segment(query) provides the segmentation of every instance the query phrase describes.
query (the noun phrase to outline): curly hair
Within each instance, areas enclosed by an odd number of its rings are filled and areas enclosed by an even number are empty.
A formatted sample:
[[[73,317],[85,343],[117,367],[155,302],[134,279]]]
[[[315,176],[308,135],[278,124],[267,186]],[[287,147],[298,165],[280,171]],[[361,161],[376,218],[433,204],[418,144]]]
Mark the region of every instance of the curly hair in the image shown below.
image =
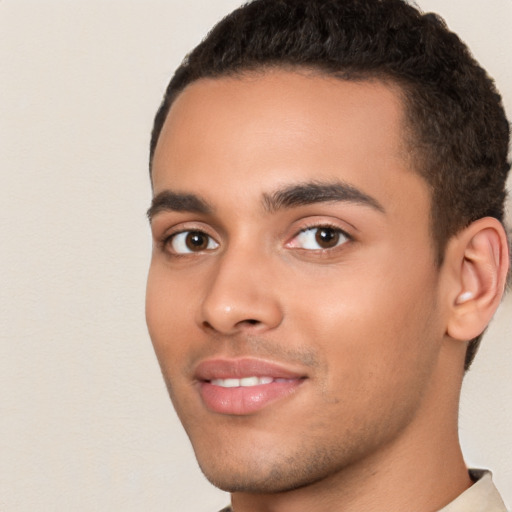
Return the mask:
[[[182,62],[170,82],[155,118],[150,145],[150,167],[161,130],[173,101],[187,85],[199,79],[235,75],[277,67],[314,69],[342,80],[358,81],[378,79],[396,84],[401,92],[406,116],[406,141],[414,160],[413,170],[423,177],[431,192],[431,229],[438,265],[442,265],[445,246],[451,237],[477,219],[490,215],[503,222],[507,175],[510,168],[507,158],[510,131],[500,96],[492,80],[457,35],[449,31],[443,19],[432,13],[425,14],[403,0],[254,0],[237,9],[218,23],[207,36]],[[481,335],[469,342],[464,368],[469,368],[480,343]]]

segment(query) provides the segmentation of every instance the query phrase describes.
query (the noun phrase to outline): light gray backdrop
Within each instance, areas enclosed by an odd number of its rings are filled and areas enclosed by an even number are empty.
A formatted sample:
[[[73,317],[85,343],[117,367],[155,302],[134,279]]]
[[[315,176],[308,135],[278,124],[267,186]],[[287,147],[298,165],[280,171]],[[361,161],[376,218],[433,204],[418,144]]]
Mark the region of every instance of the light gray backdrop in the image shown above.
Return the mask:
[[[227,496],[211,487],[199,473],[187,440],[172,411],[145,328],[144,315],[145,278],[150,254],[150,239],[144,214],[151,198],[147,172],[147,148],[153,116],[171,72],[218,18],[239,4],[240,0],[0,0],[0,430],[0,510],[9,512],[66,511],[215,511],[227,502]],[[461,417],[461,436],[469,464],[494,468],[498,486],[512,506],[512,388],[511,369],[512,301],[508,298],[495,321],[464,387]],[[422,0],[422,7],[441,12],[495,77],[512,116],[512,0]]]

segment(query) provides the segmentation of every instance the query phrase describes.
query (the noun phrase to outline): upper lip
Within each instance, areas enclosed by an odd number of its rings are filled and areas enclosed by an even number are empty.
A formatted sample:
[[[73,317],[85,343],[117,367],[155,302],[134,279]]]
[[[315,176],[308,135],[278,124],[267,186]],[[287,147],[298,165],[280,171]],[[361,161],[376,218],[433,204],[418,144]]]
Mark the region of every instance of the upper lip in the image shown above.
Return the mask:
[[[196,368],[195,373],[195,378],[199,381],[209,381],[217,379],[255,377],[270,377],[274,379],[300,379],[305,377],[304,373],[280,363],[254,358],[241,358],[237,359],[219,358],[203,360]]]

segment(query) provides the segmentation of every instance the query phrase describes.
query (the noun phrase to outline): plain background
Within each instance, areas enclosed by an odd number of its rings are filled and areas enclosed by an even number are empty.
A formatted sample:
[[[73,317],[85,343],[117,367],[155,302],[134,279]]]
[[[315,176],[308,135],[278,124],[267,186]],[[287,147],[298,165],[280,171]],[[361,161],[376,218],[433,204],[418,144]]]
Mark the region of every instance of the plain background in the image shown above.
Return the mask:
[[[215,511],[228,502],[227,496],[209,485],[199,472],[190,447],[170,405],[145,328],[144,313],[145,280],[150,254],[150,238],[145,213],[151,199],[147,167],[149,132],[166,83],[184,54],[199,41],[215,21],[239,4],[240,0],[59,0],[0,0],[0,327],[0,511]],[[461,410],[461,438],[469,464],[493,468],[495,479],[508,504],[512,507],[512,384],[511,373],[512,301],[509,295],[496,318],[464,386]],[[510,117],[512,113],[512,0],[425,0],[419,3],[427,10],[437,10],[466,41],[499,84]]]

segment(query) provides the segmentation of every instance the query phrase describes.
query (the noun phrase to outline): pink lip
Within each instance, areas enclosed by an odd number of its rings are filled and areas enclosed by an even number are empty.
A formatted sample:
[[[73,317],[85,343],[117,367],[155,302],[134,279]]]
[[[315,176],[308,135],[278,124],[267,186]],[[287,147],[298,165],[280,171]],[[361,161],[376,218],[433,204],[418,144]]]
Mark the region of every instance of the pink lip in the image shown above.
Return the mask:
[[[215,359],[204,361],[199,364],[196,370],[195,375],[199,383],[199,390],[202,399],[207,408],[214,412],[231,415],[247,415],[257,412],[270,404],[291,394],[304,382],[305,376],[297,371],[272,362],[256,359]],[[248,377],[270,377],[276,380],[268,384],[264,384],[247,387],[223,387],[210,382],[219,379],[240,379]]]

